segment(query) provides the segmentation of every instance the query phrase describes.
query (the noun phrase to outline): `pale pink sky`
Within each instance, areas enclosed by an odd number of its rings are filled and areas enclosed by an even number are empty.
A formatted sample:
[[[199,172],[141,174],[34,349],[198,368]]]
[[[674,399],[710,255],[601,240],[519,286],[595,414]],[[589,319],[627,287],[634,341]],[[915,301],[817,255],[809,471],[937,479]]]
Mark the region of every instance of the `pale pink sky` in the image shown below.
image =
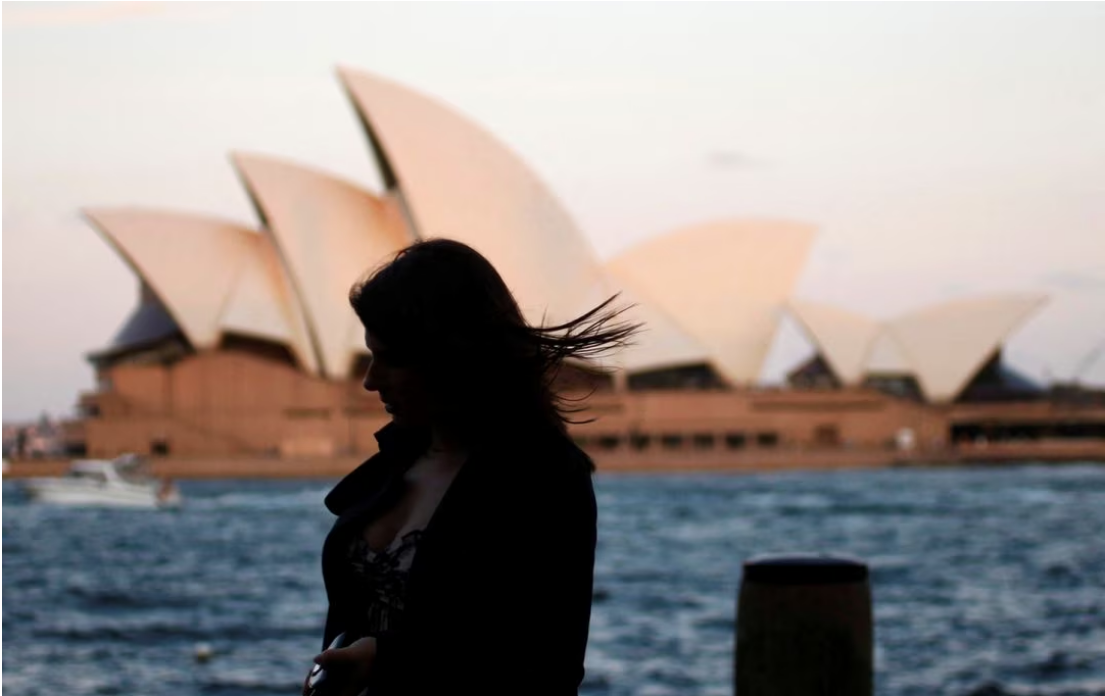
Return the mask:
[[[70,411],[78,392],[92,387],[92,371],[82,356],[107,344],[137,302],[137,281],[120,259],[75,213],[80,206],[142,205],[213,214],[253,225],[257,222],[225,156],[232,148],[288,157],[379,188],[368,148],[332,70],[338,63],[374,72],[446,100],[516,149],[561,198],[604,259],[642,239],[710,219],[749,215],[793,218],[818,224],[822,230],[795,294],[884,318],[931,302],[995,291],[1046,291],[1052,302],[1008,342],[1007,360],[1033,378],[1067,378],[1105,337],[1105,13],[1105,4],[903,3],[875,4],[716,3],[410,4],[199,4],[5,3],[3,7],[3,418],[9,420]],[[789,321],[780,334],[764,377],[774,380],[809,348]],[[1088,382],[1105,384],[1104,357],[1081,375]]]

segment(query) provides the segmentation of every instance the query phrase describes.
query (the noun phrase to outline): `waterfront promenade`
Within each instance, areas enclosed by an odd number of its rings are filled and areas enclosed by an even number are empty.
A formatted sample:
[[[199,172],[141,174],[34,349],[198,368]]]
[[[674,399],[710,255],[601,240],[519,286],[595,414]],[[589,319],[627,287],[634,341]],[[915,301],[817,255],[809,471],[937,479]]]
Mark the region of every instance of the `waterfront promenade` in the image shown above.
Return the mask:
[[[938,450],[905,452],[888,448],[754,448],[739,452],[728,451],[658,450],[647,452],[620,450],[591,452],[600,473],[681,473],[704,472],[763,473],[781,471],[821,471],[1025,462],[1105,462],[1105,440],[1075,440],[971,444]],[[258,457],[213,457],[209,458],[153,457],[149,460],[154,475],[179,479],[260,478],[335,478],[345,475],[373,453],[366,452],[358,455],[304,458]],[[69,459],[9,460],[4,478],[62,475],[68,467]]]

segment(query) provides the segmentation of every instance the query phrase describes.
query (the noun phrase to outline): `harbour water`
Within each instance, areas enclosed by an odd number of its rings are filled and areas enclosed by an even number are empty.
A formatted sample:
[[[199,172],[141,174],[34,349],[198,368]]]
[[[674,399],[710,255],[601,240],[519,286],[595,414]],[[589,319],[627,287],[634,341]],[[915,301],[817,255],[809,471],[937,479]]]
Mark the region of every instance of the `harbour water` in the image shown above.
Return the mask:
[[[761,552],[839,551],[866,559],[872,566],[876,647],[876,693],[888,696],[1080,696],[1105,694],[1105,466],[1088,464],[770,475],[598,476],[600,538],[592,628],[583,695],[731,695],[734,608],[742,559]],[[320,503],[332,480],[223,481],[182,482],[185,507],[173,512],[59,508],[28,504],[12,480],[3,483],[3,688],[27,696],[57,694],[295,695],[320,640],[325,600],[317,555],[332,519]],[[210,647],[210,660],[195,659],[202,646]]]

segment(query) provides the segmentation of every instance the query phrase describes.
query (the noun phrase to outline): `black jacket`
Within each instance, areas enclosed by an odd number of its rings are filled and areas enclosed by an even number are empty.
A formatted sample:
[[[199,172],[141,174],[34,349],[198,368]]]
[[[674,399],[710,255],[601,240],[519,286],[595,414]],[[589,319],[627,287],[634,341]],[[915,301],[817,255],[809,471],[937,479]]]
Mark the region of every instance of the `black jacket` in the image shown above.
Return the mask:
[[[496,443],[471,452],[424,531],[409,573],[404,617],[397,629],[379,636],[370,692],[373,696],[457,694],[510,694],[575,695],[582,678],[591,607],[596,533],[596,507],[589,458],[565,436],[552,430],[507,433]],[[323,646],[341,631],[358,632],[357,619],[365,615],[365,596],[354,583],[345,553],[350,541],[401,492],[403,473],[426,448],[429,437],[390,424],[376,434],[381,451],[342,480],[327,496],[325,504],[338,517],[324,544],[322,564],[329,605]]]

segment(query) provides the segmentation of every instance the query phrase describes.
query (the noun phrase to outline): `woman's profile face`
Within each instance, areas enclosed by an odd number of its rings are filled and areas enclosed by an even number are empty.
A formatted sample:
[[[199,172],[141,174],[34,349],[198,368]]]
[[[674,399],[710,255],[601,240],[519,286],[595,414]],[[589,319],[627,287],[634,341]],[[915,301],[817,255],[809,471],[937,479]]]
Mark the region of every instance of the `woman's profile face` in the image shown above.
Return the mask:
[[[363,383],[364,388],[371,392],[378,392],[387,412],[391,415],[394,422],[412,425],[427,425],[431,424],[432,402],[425,382],[417,371],[404,364],[403,357],[391,353],[386,345],[366,330],[365,335],[365,344],[371,355]]]

